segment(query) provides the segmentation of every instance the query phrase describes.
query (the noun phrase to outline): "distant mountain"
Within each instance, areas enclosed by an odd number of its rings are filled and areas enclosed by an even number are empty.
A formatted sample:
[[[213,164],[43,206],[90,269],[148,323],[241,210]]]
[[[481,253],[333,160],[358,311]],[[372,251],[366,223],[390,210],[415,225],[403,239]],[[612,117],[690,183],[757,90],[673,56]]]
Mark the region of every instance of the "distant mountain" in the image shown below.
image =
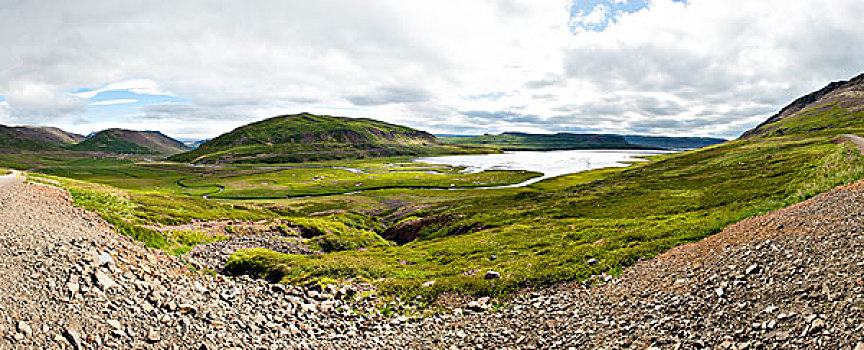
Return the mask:
[[[646,147],[648,147],[675,150],[684,149],[691,149],[700,148],[721,143],[728,141],[726,139],[705,137],[677,137],[655,136],[627,135],[623,135],[624,139],[629,143]]]
[[[209,140],[210,139],[199,139],[181,138],[176,139],[181,142],[187,147],[190,149],[195,149],[199,147],[200,145]]]
[[[80,151],[96,151],[109,153],[122,154],[161,155],[168,155],[180,153],[189,150],[184,144],[157,131],[137,131],[113,128],[101,131],[81,142],[67,147],[71,150]]]
[[[29,126],[17,127],[11,127],[0,125],[0,151],[39,151],[60,150],[70,145],[85,140],[84,136],[72,133],[66,132],[60,129],[52,127],[33,127]]]
[[[443,137],[442,140],[454,144],[490,147],[505,150],[533,150],[537,151],[554,150],[607,149],[681,149],[698,148],[713,144],[725,142],[727,140],[712,138],[682,137],[666,137],[644,136],[601,134],[578,134],[568,133],[546,134],[535,134],[512,132],[507,132],[500,134],[487,134],[482,136],[466,137],[462,136],[456,137]]]
[[[821,89],[799,98],[755,128],[744,133],[741,138],[746,139],[826,132],[831,133],[852,132],[864,132],[864,73],[848,81],[833,82]]]
[[[623,149],[634,148],[634,146],[618,135],[576,134],[567,133],[547,134],[533,134],[517,132],[505,132],[501,134],[489,134],[473,137],[443,137],[443,141],[458,145],[490,147],[503,150],[558,150],[591,149],[603,148],[608,149]]]
[[[201,163],[273,163],[315,161],[333,159],[346,159],[382,156],[423,155],[451,153],[469,153],[478,151],[467,148],[444,144],[431,134],[407,127],[365,118],[352,118],[304,114],[278,116],[243,126],[232,131],[205,142],[195,150],[173,156],[169,159],[177,161]]]

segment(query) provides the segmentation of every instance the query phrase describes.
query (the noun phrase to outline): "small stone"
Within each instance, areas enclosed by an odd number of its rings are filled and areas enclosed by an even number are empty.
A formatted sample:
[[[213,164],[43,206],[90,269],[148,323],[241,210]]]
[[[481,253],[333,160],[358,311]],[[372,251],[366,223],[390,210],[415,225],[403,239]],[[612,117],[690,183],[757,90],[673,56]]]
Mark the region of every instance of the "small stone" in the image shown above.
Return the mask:
[[[75,282],[67,282],[66,284],[66,288],[69,290],[70,294],[74,294],[73,295],[79,292],[80,288],[80,284],[79,284]]]
[[[815,333],[824,329],[826,325],[826,324],[824,320],[820,318],[816,318],[811,325],[811,330],[810,328],[811,333]]]
[[[864,350],[864,342],[860,342],[855,346],[854,350]]]
[[[98,266],[106,266],[112,265],[114,264],[114,260],[111,256],[111,255],[106,252],[102,252],[97,258],[97,262]]]
[[[159,333],[157,329],[153,328],[150,328],[147,334],[146,340],[151,343],[156,343],[162,340]]]
[[[110,326],[114,329],[122,329],[122,326],[120,322],[116,320],[108,320],[107,322],[109,326]]]
[[[585,263],[588,265],[595,265],[599,263],[598,259],[592,258]]]
[[[81,337],[77,330],[69,328],[66,328],[63,333],[63,337],[69,342],[73,349],[80,350],[84,348],[81,341]]]
[[[751,265],[745,269],[745,274],[751,275],[749,274],[757,273],[759,269],[759,266],[755,264],[753,264]]]
[[[724,289],[720,287],[716,287],[718,288],[715,288],[715,292],[718,297],[722,297],[725,293]]]
[[[182,303],[184,304],[179,304],[177,307],[178,311],[183,314],[189,314],[193,315],[197,313],[197,309],[194,305],[186,303]]]
[[[113,279],[100,269],[98,269],[93,273],[93,277],[97,285],[104,291],[117,286]]]
[[[489,270],[491,271],[487,271],[484,277],[484,279],[499,279],[501,276],[500,272],[493,271]]]
[[[32,330],[28,323],[22,320],[17,323],[17,328],[20,333],[27,337],[33,336],[32,335],[33,331]]]
[[[436,284],[436,281],[434,280],[430,281],[428,281],[423,283],[422,286],[425,287],[430,287]]]

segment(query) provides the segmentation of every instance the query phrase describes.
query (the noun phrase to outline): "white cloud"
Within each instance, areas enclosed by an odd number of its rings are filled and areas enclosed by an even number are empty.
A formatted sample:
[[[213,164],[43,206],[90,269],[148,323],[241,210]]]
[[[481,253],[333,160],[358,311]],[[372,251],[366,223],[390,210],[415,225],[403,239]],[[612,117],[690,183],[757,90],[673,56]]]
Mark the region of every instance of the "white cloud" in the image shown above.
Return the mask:
[[[114,100],[108,100],[92,102],[90,105],[93,106],[100,106],[111,105],[124,104],[135,103],[139,101],[135,99],[116,99]]]
[[[9,123],[44,123],[81,130],[109,125],[161,127],[177,136],[218,134],[243,123],[281,113],[312,111],[377,118],[440,132],[473,132],[513,130],[553,131],[570,130],[735,136],[798,96],[834,80],[848,78],[864,70],[864,36],[860,36],[860,13],[864,13],[864,1],[834,0],[822,7],[805,0],[692,0],[686,5],[668,0],[653,0],[649,7],[633,14],[621,14],[604,32],[569,33],[569,1],[556,0],[401,1],[397,0],[343,1],[176,1],[169,7],[149,3],[85,0],[73,3],[13,2],[0,11],[0,48],[0,94],[7,98]],[[110,117],[87,115],[88,100],[101,92],[125,90],[150,95],[169,94],[190,102],[143,107],[140,115]],[[465,97],[503,93],[497,99],[466,99]],[[70,94],[83,87],[97,89]]]
[[[603,23],[608,21],[609,10],[608,7],[603,4],[598,4],[588,13],[581,11],[573,16],[571,19],[570,26],[574,28],[583,28],[602,25]]]
[[[162,89],[153,81],[145,79],[137,79],[108,84],[100,88],[76,93],[69,94],[79,98],[90,99],[103,92],[112,91],[127,91],[138,94],[145,95],[158,95],[173,96],[170,92]]]

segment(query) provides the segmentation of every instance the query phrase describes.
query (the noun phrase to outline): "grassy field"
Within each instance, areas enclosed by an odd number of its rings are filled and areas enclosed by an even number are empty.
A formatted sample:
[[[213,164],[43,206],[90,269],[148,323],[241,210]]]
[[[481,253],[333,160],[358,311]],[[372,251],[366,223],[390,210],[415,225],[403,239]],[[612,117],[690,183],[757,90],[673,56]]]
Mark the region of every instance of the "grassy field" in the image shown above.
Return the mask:
[[[779,140],[763,142],[734,142],[695,151],[658,157],[656,161],[621,170],[603,170],[558,178],[518,191],[489,191],[487,195],[455,200],[414,212],[403,220],[430,217],[443,218],[419,231],[419,239],[409,244],[313,256],[291,256],[258,249],[238,253],[229,261],[228,271],[274,276],[286,282],[305,282],[318,279],[348,279],[373,281],[386,293],[407,296],[421,295],[431,299],[443,292],[453,291],[497,295],[523,287],[584,278],[604,272],[616,272],[640,259],[649,258],[676,245],[697,240],[720,230],[728,224],[797,202],[838,185],[862,178],[864,171],[861,154],[851,146],[831,144],[826,138],[800,140]],[[482,276],[489,270],[502,272],[501,280],[485,280]],[[427,281],[437,281],[430,287],[421,287]],[[589,259],[598,259],[598,264],[588,265]]]
[[[274,225],[287,225],[303,233],[306,245],[326,253],[318,255],[286,255],[259,249],[238,252],[232,257],[226,270],[291,283],[358,281],[372,282],[385,296],[420,297],[428,302],[446,291],[500,296],[522,287],[545,285],[617,271],[641,259],[648,258],[677,245],[698,240],[742,219],[782,207],[864,176],[864,158],[850,145],[831,143],[832,137],[804,137],[731,142],[693,151],[649,157],[652,162],[641,162],[627,168],[600,169],[549,179],[523,188],[450,190],[398,187],[436,186],[444,188],[516,183],[537,175],[523,172],[461,173],[458,168],[410,163],[408,157],[295,164],[202,167],[166,162],[138,162],[108,158],[52,159],[39,166],[44,180],[58,182],[71,192],[76,203],[101,215],[121,232],[153,246],[180,255],[195,245],[224,238],[192,232],[159,232],[151,227],[177,225],[197,220],[275,220]],[[501,272],[501,279],[486,280],[482,277],[488,270]],[[383,237],[410,237],[408,244],[398,245]]]

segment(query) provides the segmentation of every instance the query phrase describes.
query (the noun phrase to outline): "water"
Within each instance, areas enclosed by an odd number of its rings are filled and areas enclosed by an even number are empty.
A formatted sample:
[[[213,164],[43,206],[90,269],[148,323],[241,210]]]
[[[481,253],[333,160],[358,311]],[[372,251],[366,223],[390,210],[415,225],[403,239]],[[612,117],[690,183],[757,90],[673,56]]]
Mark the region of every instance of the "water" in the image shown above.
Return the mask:
[[[521,183],[505,186],[488,187],[492,188],[517,187],[526,186],[553,177],[589,170],[608,167],[621,167],[628,166],[627,162],[642,161],[635,156],[665,153],[671,153],[667,151],[645,150],[567,150],[565,151],[513,151],[500,154],[444,156],[416,158],[415,162],[447,165],[461,167],[466,167],[465,172],[480,172],[488,170],[524,170],[542,173],[543,175]]]

